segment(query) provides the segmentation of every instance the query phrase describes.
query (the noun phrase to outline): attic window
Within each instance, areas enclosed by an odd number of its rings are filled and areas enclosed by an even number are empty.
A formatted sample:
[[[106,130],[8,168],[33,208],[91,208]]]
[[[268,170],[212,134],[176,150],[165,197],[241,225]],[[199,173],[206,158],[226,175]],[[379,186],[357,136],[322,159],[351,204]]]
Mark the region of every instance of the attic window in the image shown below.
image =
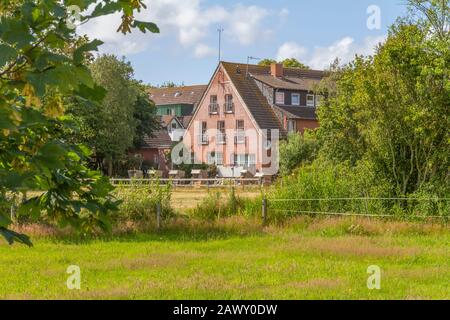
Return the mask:
[[[177,92],[174,94],[175,97],[179,97],[183,94],[181,92]]]
[[[241,74],[241,71],[240,67],[236,67],[236,72],[237,74]]]

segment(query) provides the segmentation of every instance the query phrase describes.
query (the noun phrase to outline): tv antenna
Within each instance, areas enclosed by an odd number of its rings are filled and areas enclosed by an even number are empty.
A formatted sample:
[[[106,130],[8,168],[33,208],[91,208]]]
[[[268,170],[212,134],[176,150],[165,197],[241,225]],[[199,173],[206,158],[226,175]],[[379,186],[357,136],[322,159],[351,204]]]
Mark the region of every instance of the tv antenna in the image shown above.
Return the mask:
[[[222,32],[225,30],[221,27],[217,29],[219,36],[219,54],[218,59],[219,57],[219,63],[221,60],[221,48]]]
[[[247,59],[246,77],[248,78],[249,74],[249,65],[251,60],[254,60],[259,61],[263,59],[251,56],[248,56]]]

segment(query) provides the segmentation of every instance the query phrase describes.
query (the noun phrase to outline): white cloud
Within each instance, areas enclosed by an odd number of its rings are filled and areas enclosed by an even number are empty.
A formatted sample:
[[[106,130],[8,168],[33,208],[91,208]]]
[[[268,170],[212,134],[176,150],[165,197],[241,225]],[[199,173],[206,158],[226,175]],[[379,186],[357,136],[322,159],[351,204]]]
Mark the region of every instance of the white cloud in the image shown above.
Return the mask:
[[[98,18],[82,26],[77,30],[81,34],[86,34],[91,38],[98,38],[106,43],[101,48],[101,52],[111,52],[119,54],[131,54],[145,51],[158,37],[175,37],[182,46],[192,49],[195,55],[201,56],[208,51],[202,44],[209,35],[214,34],[218,26],[222,24],[227,36],[242,45],[249,45],[260,39],[261,34],[268,34],[270,30],[263,25],[263,20],[271,14],[266,8],[253,5],[247,6],[239,4],[233,7],[229,8],[220,5],[208,6],[201,0],[143,0],[148,8],[137,15],[137,19],[155,22],[161,30],[161,36],[145,34],[135,31],[130,35],[124,36],[116,32],[121,17],[117,14]]]
[[[210,47],[204,44],[200,44],[196,46],[194,53],[195,57],[200,58],[202,58],[212,56],[216,54],[218,54],[216,49]]]
[[[252,6],[246,7],[242,5],[238,4],[234,9],[227,18],[229,26],[227,27],[230,29],[228,33],[235,37],[241,45],[249,45],[253,43],[261,34],[265,34],[268,30],[263,28],[261,24],[262,20],[269,15],[268,10],[257,6]]]
[[[327,67],[338,57],[341,63],[347,63],[354,59],[356,54],[363,55],[369,55],[373,54],[378,43],[383,42],[387,38],[383,35],[378,37],[366,37],[362,43],[357,43],[352,37],[345,37],[337,41],[326,47],[316,47],[310,52],[305,48],[294,42],[289,42],[285,43],[279,48],[277,58],[281,60],[288,58],[295,58],[306,64],[314,69],[323,69]]]
[[[282,60],[290,58],[295,58],[299,60],[303,60],[304,59],[307,52],[307,49],[301,46],[294,42],[287,42],[282,45],[279,49],[277,55],[277,60],[281,61]]]

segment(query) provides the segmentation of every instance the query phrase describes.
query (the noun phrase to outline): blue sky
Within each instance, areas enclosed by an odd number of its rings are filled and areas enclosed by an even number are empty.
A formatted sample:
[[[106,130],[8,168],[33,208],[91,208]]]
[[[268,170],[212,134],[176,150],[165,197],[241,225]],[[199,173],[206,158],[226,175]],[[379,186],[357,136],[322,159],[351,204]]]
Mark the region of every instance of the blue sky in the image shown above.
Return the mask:
[[[155,85],[168,81],[189,85],[207,83],[217,65],[218,59],[218,35],[217,30],[221,25],[224,30],[222,38],[222,60],[237,62],[245,62],[248,56],[279,59],[290,57],[294,57],[316,69],[322,69],[338,56],[344,62],[351,60],[355,53],[370,54],[377,43],[383,40],[389,27],[397,17],[407,14],[403,0],[279,0],[275,1],[265,0],[258,1],[236,0],[219,1],[215,0],[143,0],[149,7],[139,15],[139,19],[156,22],[162,31],[160,35],[134,33],[125,37],[115,32],[119,23],[120,17],[116,15],[100,18],[79,28],[78,32],[104,41],[101,52],[124,56],[133,64],[136,78]],[[372,5],[379,7],[380,28],[371,29],[367,28],[367,21],[376,22],[377,13]],[[370,13],[366,13],[370,6]]]

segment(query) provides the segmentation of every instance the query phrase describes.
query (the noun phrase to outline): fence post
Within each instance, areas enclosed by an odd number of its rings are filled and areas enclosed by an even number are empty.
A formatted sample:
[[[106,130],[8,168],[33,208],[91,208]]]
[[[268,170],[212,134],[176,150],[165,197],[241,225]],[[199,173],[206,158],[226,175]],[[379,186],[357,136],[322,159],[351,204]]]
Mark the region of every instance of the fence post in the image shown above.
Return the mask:
[[[266,196],[264,196],[262,202],[262,213],[263,225],[266,225],[267,219],[267,200]]]
[[[157,229],[160,230],[161,228],[161,204],[162,203],[158,202],[156,207],[157,211]]]

